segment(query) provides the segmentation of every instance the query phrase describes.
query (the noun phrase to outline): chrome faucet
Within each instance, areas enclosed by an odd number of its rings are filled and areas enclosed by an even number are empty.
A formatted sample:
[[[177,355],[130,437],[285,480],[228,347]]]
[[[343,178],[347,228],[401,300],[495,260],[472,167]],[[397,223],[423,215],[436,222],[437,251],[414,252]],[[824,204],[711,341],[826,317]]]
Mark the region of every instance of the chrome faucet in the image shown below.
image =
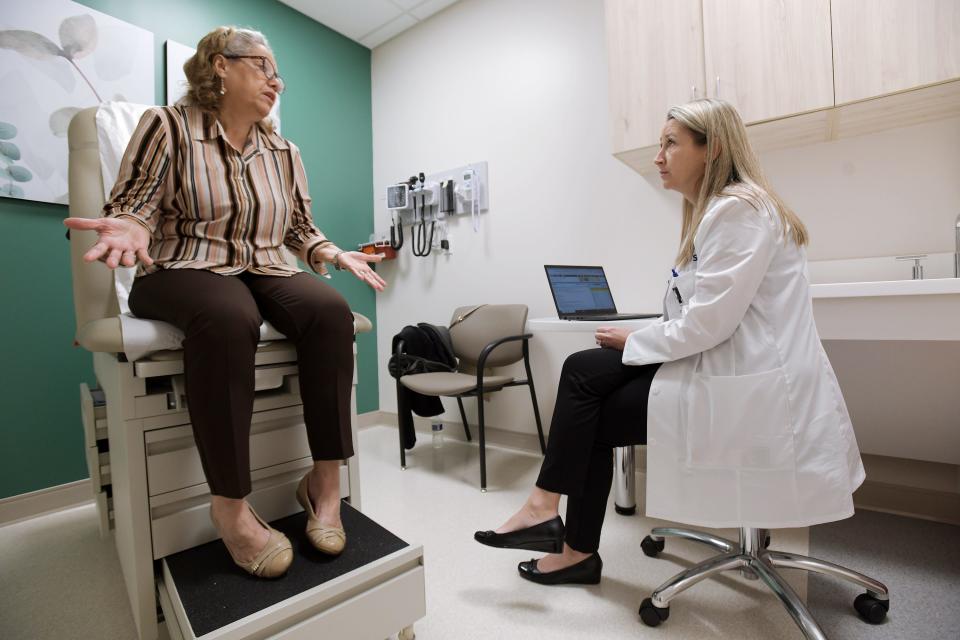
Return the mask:
[[[955,225],[955,245],[954,268],[955,273],[954,277],[960,278],[960,214],[958,214]]]
[[[916,280],[920,280],[924,279],[924,268],[921,261],[927,259],[927,254],[914,255],[900,256],[895,258],[896,261],[907,261],[911,260],[915,262],[912,267],[912,279]]]

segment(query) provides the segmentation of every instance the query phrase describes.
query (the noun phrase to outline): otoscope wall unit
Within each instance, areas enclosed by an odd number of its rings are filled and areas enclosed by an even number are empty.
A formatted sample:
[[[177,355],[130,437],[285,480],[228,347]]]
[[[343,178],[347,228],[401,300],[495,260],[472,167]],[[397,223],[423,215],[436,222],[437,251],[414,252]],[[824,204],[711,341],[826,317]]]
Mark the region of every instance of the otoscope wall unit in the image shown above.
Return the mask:
[[[449,256],[451,249],[446,219],[450,215],[470,214],[474,231],[478,233],[480,225],[480,213],[489,209],[488,171],[486,162],[480,162],[430,174],[419,172],[406,179],[387,186],[385,192],[386,206],[391,215],[390,246],[397,251],[403,248],[405,236],[404,227],[409,227],[406,232],[413,255],[419,257],[427,257],[435,248]]]
[[[446,215],[473,214],[474,193],[476,192],[478,213],[487,212],[489,208],[488,163],[484,161],[434,173],[413,175],[409,180],[399,180],[394,184],[388,185],[386,189],[387,208],[398,214],[398,220],[402,219],[404,224],[412,224],[414,220],[414,196],[424,198],[428,207],[437,206],[443,197],[440,191],[444,184],[451,184],[454,193],[453,210],[442,212]],[[418,181],[419,176],[423,176],[423,182]],[[415,204],[419,206],[420,200]]]

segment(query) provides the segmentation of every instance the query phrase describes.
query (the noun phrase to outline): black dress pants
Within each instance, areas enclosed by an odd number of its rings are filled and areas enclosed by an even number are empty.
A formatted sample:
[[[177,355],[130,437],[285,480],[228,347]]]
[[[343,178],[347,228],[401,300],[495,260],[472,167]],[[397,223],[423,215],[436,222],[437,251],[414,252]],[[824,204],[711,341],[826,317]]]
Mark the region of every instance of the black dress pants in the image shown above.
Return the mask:
[[[596,348],[575,353],[567,358],[562,369],[546,454],[536,485],[544,490],[568,495],[565,525],[565,541],[571,548],[584,553],[597,552],[613,475],[612,448],[646,443],[647,405],[650,386],[660,365],[629,366],[622,364],[622,351]]]
[[[286,278],[247,273],[228,277],[199,269],[170,269],[136,278],[130,297],[130,310],[140,318],[167,321],[182,330],[187,404],[203,468],[212,494],[232,498],[242,498],[251,491],[249,441],[255,386],[254,358],[259,338],[259,327],[264,317],[297,346],[300,388],[310,449],[314,460],[341,460],[353,455],[350,406],[353,372],[353,318],[347,302],[333,287],[303,272]]]

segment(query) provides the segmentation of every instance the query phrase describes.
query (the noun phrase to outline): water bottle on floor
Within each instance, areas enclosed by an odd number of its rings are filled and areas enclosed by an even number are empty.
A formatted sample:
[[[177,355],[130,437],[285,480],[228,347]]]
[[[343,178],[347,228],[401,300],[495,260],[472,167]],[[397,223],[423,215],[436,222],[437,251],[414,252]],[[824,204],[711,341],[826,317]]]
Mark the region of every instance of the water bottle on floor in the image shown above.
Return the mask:
[[[434,449],[438,449],[442,447],[443,443],[443,423],[439,421],[431,421],[432,441],[432,445]]]

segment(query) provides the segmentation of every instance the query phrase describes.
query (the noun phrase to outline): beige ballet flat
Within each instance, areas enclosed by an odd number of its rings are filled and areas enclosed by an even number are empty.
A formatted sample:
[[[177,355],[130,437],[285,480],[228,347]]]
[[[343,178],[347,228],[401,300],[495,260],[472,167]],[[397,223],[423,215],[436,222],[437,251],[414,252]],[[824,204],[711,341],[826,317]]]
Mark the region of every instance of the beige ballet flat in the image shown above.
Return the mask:
[[[254,510],[250,507],[251,512],[255,518],[270,534],[266,545],[252,561],[245,563],[238,560],[227,545],[227,550],[236,565],[254,576],[265,578],[276,578],[282,576],[289,568],[292,563],[293,557],[292,545],[285,535],[265,523]]]
[[[307,515],[307,523],[306,530],[307,536],[315,548],[325,554],[332,555],[339,555],[345,547],[346,539],[345,531],[341,528],[329,527],[320,524],[308,494],[308,480],[310,472],[301,479],[296,493],[298,501],[303,508]]]

